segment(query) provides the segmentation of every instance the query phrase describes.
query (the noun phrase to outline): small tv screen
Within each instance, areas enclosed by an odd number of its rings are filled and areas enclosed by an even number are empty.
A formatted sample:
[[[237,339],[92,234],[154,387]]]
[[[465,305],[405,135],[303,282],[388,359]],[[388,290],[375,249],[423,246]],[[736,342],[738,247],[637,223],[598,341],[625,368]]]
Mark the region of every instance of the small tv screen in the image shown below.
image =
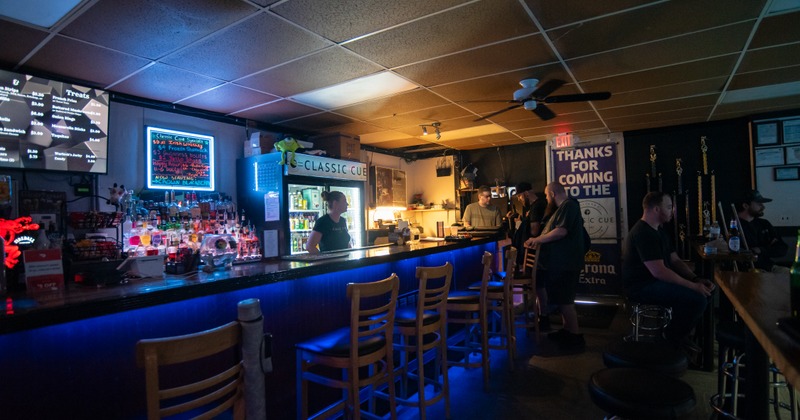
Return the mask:
[[[102,174],[107,174],[109,103],[109,95],[106,91],[8,71],[0,70],[0,168],[10,168]]]
[[[192,133],[157,127],[147,127],[146,132],[147,180],[147,187],[153,189],[174,189],[183,190],[214,191],[214,136]]]

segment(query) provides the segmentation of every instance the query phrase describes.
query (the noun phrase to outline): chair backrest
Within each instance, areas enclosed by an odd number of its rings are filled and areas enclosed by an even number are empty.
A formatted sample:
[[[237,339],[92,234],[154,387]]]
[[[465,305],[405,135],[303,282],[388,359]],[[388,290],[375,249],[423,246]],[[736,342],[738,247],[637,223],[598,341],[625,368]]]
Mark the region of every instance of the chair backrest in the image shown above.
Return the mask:
[[[538,245],[533,248],[526,247],[524,253],[523,266],[523,270],[526,274],[530,269],[531,276],[535,276],[538,262],[537,256],[538,250]]]
[[[180,336],[141,340],[136,344],[138,364],[145,368],[145,375],[148,419],[157,419],[191,411],[192,416],[198,418],[213,418],[232,408],[235,419],[243,419],[245,410],[243,385],[244,379],[241,352],[241,340],[242,334],[239,322],[234,321],[222,326],[201,332]],[[169,388],[162,388],[163,379],[158,376],[162,367],[196,361],[198,368],[191,372],[203,371],[202,378],[196,381],[177,384],[169,384]],[[210,358],[222,354],[230,358],[231,362],[207,375],[204,368],[208,368]],[[169,379],[175,379],[171,374]]]
[[[505,269],[506,275],[508,279],[512,278],[515,271],[516,265],[516,261],[518,250],[514,246],[509,247],[505,254],[506,260]]]
[[[448,292],[452,281],[453,267],[448,261],[444,265],[435,267],[417,267],[416,272],[416,277],[419,281],[419,291],[417,303],[417,319],[421,320],[424,311],[435,311],[441,314],[445,314]]]
[[[397,299],[399,291],[399,277],[393,272],[390,277],[375,282],[363,283],[348,283],[346,293],[351,302],[351,324],[350,344],[351,360],[356,360],[358,356],[358,341],[370,337],[381,336],[386,340],[387,346],[391,350],[393,328]]]

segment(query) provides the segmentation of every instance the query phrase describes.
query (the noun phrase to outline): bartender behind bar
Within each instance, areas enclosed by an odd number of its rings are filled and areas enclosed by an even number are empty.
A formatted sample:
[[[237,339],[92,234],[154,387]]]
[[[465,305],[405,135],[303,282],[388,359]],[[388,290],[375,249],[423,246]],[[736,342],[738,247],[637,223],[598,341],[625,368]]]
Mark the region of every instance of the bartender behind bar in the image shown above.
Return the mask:
[[[306,245],[306,250],[311,254],[348,248],[350,247],[351,238],[348,232],[346,219],[341,215],[347,211],[348,205],[346,198],[342,192],[338,191],[322,191],[322,199],[327,203],[328,213],[317,220],[314,226]]]
[[[478,190],[478,202],[469,204],[465,210],[462,218],[465,228],[497,228],[501,226],[502,222],[502,217],[498,209],[494,206],[490,204],[491,200],[491,189],[487,186],[481,186]]]

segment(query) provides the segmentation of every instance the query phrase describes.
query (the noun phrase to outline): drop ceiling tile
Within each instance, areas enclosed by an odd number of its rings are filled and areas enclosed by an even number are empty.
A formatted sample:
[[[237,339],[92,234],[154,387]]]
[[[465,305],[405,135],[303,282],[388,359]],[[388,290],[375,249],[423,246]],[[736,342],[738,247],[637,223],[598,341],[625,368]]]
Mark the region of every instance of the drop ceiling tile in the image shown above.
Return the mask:
[[[305,57],[238,80],[236,83],[279,96],[287,97],[299,93],[306,92],[354,79],[381,71],[381,67],[369,62],[338,46],[334,46]]]
[[[273,8],[273,12],[332,41],[339,43],[412,20],[435,14],[440,11],[466,2],[464,0],[408,0],[400,2],[393,0],[381,0],[365,2],[355,1],[328,1],[322,2],[314,0],[292,0],[281,4]]]
[[[281,100],[274,102],[232,113],[235,116],[272,124],[277,122],[308,115],[321,112],[321,111],[315,108],[300,104],[287,100]]]
[[[112,90],[137,96],[150,98],[166,102],[174,102],[187,97],[197,92],[206,90],[221,84],[222,82],[208,77],[163,64],[155,64],[135,74],[129,78],[111,87]]]
[[[591,130],[604,129],[605,127],[600,121],[594,120],[596,121],[576,122],[566,122],[558,123],[544,127],[540,127],[529,129],[513,130],[513,134],[524,138],[548,135],[554,135],[560,133],[580,133],[586,130]]]
[[[326,133],[342,133],[355,136],[355,133],[365,134],[376,133],[384,130],[384,128],[371,124],[358,121],[324,128],[319,131]]]
[[[620,118],[629,115],[635,116],[674,110],[679,109],[697,109],[705,107],[710,107],[716,104],[718,95],[706,95],[694,97],[666,100],[648,104],[640,104],[611,108],[607,108],[599,111],[602,117],[606,120],[613,118]]]
[[[501,123],[498,124],[511,131],[515,131],[523,129],[527,129],[535,127],[547,127],[560,124],[574,123],[592,121],[597,121],[598,119],[597,114],[593,111],[587,111],[570,114],[562,114],[551,120],[543,121],[531,113],[529,117],[523,120],[510,121]]]
[[[730,113],[743,111],[752,114],[776,111],[783,109],[800,109],[800,95],[789,96],[749,101],[733,103],[720,104],[716,110],[715,115],[718,113],[722,115]]]
[[[12,22],[4,20],[0,20],[0,39],[7,40],[13,40],[13,42],[3,42],[3,46],[0,49],[0,66],[12,69],[23,59],[48,36],[47,32],[25,26]]]
[[[737,37],[746,40],[756,19],[761,11],[761,5],[757,2],[731,2],[727,0],[710,0],[705,2],[689,1],[674,1],[664,2],[595,20],[589,21],[548,32],[556,47],[566,59],[574,58],[620,48],[626,48],[667,38],[680,37],[700,31],[698,39],[705,43],[713,43],[721,40],[712,32],[705,34],[707,28],[744,22],[733,26],[739,33]],[[682,45],[688,49],[694,49],[697,45],[689,43]],[[664,19],[665,16],[681,17],[677,19]],[[629,28],[632,30],[619,30],[622,28]]]
[[[462,52],[396,69],[397,73],[428,87],[456,81],[478,77],[488,74],[493,74],[537,66],[555,62],[556,58],[541,36],[536,34],[501,43]]]
[[[327,42],[274,16],[262,13],[219,32],[185,49],[165,57],[163,62],[187,69],[201,69],[206,74],[229,81],[234,80],[281,63],[288,60],[294,59],[331,45]]]
[[[622,106],[639,104],[643,104],[694,96],[711,94],[720,95],[728,77],[717,77],[708,79],[655,87],[650,89],[643,89],[614,94],[609,100],[595,102],[595,106],[600,110]]]
[[[407,138],[371,143],[370,146],[389,150],[408,147],[421,145],[430,144],[430,143],[420,139],[412,137],[407,137]]]
[[[749,51],[745,55],[737,72],[741,73],[799,65],[800,63],[800,43],[772,47]]]
[[[581,81],[581,86],[588,91],[597,91],[606,90],[612,92],[612,100],[617,94],[696,81],[701,81],[714,78],[727,78],[733,69],[739,54],[732,53],[723,56],[671,65],[585,81]]]
[[[127,1],[98,1],[88,10],[80,15],[63,30],[63,34],[88,42],[151,59],[157,59],[168,53],[200,39],[256,11],[254,7],[239,0],[131,0]]]
[[[111,84],[147,65],[150,61],[126,54],[60,36],[56,36],[41,48],[25,63],[25,67],[53,74],[59,74],[77,80],[94,82],[98,86],[103,87]]]
[[[569,80],[568,75],[560,65],[553,64],[488,76],[432,87],[431,91],[451,101],[458,102],[465,101],[508,100],[513,99],[513,92],[521,87],[519,81],[524,79],[535,78],[542,80],[556,79]]]
[[[354,105],[336,109],[336,113],[348,116],[352,118],[367,121],[409,112],[421,109],[431,108],[443,105],[447,103],[444,99],[424,89],[417,89],[412,91],[389,97],[386,97],[364,102]]]
[[[405,126],[413,125],[430,124],[437,121],[446,124],[448,120],[465,116],[469,114],[466,110],[454,105],[445,105],[397,115],[368,121],[371,123],[378,126],[390,129],[394,129]]]
[[[443,13],[434,15],[367,37],[348,43],[346,47],[367,58],[387,67],[393,67],[416,62],[513,37],[536,33],[537,29],[526,15],[524,10],[516,0],[492,0],[494,1],[472,3]]]
[[[738,74],[732,79],[728,90],[733,90],[789,83],[797,81],[797,75],[800,74],[800,65],[785,67],[772,70],[768,70]]]
[[[701,33],[690,34],[591,56],[570,60],[567,63],[579,79],[591,79],[610,76],[696,60],[738,52],[745,42],[749,32],[750,24],[745,23],[727,26]]]
[[[306,131],[316,132],[318,133],[328,128],[353,122],[352,119],[328,112],[324,112],[316,114],[301,117],[285,121],[277,122],[281,126]]]
[[[224,114],[228,114],[258,105],[275,101],[279,99],[278,97],[254,91],[234,84],[226,83],[211,90],[178,102],[179,104],[212,111]]]
[[[587,2],[584,0],[569,0],[551,1],[525,0],[526,5],[530,8],[545,29],[549,29],[580,21],[596,18],[614,13],[619,13],[631,8],[657,4],[661,1],[645,0],[616,0],[612,2],[599,1],[595,2]]]
[[[800,22],[800,12],[794,12],[792,13],[787,13],[775,16],[770,16],[763,19],[750,45],[750,48],[756,49],[768,46],[800,42],[800,32],[798,29],[798,22]]]

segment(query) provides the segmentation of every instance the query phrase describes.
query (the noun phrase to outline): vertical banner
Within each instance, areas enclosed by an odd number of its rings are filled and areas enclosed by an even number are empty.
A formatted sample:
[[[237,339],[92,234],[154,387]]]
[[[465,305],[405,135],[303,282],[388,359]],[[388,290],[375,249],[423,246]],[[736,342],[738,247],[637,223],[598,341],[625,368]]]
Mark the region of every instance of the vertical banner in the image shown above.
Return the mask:
[[[606,143],[568,149],[552,149],[551,161],[555,180],[566,187],[569,195],[579,201],[586,230],[592,239],[592,247],[585,257],[585,263],[578,288],[578,295],[622,295],[620,234],[619,236],[619,190],[617,156],[617,144]]]

